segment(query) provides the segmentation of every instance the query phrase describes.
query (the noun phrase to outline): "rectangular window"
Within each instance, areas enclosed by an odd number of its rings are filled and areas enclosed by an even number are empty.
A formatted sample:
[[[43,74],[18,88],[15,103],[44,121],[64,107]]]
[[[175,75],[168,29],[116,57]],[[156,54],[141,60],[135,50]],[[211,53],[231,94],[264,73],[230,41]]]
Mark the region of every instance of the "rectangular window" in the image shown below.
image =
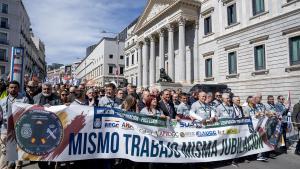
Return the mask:
[[[113,66],[109,66],[109,74],[113,74]]]
[[[211,16],[210,16],[204,19],[204,34],[206,35],[212,32],[212,27]]]
[[[236,11],[236,4],[233,4],[227,7],[227,13],[228,25],[231,25],[237,22]]]
[[[2,28],[8,28],[8,18],[1,17],[0,26]]]
[[[128,68],[129,64],[129,57],[126,57],[126,65]]]
[[[5,66],[0,66],[0,75],[6,74],[5,73]]]
[[[253,13],[253,17],[254,16],[258,14],[263,13],[265,10],[264,4],[264,0],[252,0]]]
[[[266,69],[265,56],[265,46],[263,45],[258,45],[260,46],[256,46],[254,49],[255,65],[255,69],[256,71],[260,70],[264,70]]]
[[[123,75],[124,71],[124,67],[120,67],[120,75]]]
[[[0,32],[0,43],[3,44],[7,44],[7,33]]]
[[[124,58],[124,56],[122,55],[120,55],[120,59],[123,60]]]
[[[298,37],[293,37],[289,39],[289,43],[290,57],[290,63],[291,67],[293,65],[299,65],[300,63],[300,36],[296,36]]]
[[[109,58],[112,59],[113,57],[112,53],[111,55],[110,53]]]
[[[132,65],[134,65],[134,60],[135,58],[133,53],[132,58]]]
[[[228,70],[230,75],[233,74],[237,74],[237,59],[236,52],[230,52],[232,53],[228,53]]]
[[[211,59],[206,59],[205,62],[205,70],[206,78],[208,78],[212,77],[212,59],[210,58]]]
[[[7,14],[8,12],[8,4],[2,4],[2,13],[3,13]]]
[[[0,49],[0,61],[6,61],[6,50],[4,49]]]

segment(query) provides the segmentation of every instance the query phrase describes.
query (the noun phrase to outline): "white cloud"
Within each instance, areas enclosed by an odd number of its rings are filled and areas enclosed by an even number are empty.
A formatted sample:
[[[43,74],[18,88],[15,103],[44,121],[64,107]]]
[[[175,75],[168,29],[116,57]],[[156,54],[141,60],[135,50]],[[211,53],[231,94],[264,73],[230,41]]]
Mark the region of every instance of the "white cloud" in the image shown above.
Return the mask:
[[[146,3],[146,0],[23,0],[31,21],[34,33],[41,38],[41,40],[45,42],[46,48],[46,59],[48,63],[56,62],[65,64],[70,63],[80,57],[84,57],[86,47],[99,41],[102,35],[99,31],[104,30],[112,32],[119,32],[129,24],[133,20],[140,15]]]

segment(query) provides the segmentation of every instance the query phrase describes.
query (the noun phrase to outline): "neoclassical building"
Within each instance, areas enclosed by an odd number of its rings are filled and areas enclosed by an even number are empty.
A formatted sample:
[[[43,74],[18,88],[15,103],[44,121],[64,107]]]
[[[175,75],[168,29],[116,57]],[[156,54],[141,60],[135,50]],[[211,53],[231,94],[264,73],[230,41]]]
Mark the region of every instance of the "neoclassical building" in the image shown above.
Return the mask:
[[[154,86],[159,78],[159,69],[164,68],[173,81],[184,85],[203,84],[226,84],[238,95],[243,99],[257,92],[261,92],[265,98],[269,94],[277,96],[281,94],[286,96],[289,90],[293,103],[297,102],[300,97],[300,0],[294,0],[225,0],[149,0],[143,12],[135,26],[134,31],[136,38],[136,47],[138,58],[138,87],[149,87]]]

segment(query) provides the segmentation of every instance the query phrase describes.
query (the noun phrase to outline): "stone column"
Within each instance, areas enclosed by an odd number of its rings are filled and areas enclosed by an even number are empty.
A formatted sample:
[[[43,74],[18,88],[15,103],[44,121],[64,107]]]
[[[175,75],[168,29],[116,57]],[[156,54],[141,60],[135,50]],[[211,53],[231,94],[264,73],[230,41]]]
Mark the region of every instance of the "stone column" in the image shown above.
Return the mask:
[[[150,67],[149,71],[150,75],[150,85],[153,85],[156,81],[156,63],[155,48],[155,37],[153,34],[150,38]]]
[[[160,65],[160,69],[163,68],[165,68],[165,60],[164,49],[165,51],[164,46],[164,31],[162,28],[159,32],[159,49]]]
[[[148,52],[149,46],[148,48],[149,43],[148,39],[145,39],[143,43],[143,47],[142,51],[143,49],[142,53],[143,51],[142,57],[143,55],[143,87],[148,87],[149,83],[148,78],[149,80],[149,71],[148,73],[149,67],[149,57]]]
[[[168,61],[169,65],[168,67],[169,71],[168,69],[168,74],[173,81],[174,83],[175,81],[175,64],[174,47],[174,26],[171,24],[169,24],[168,27]]]
[[[200,74],[199,59],[199,46],[198,48],[199,44],[199,23],[198,18],[195,22],[194,33],[195,35],[194,40],[194,62],[193,60],[194,64],[194,83],[196,83],[200,81],[200,76],[199,78]]]
[[[178,38],[179,44],[179,66],[178,70],[179,76],[179,81],[183,83],[186,82],[186,52],[185,35],[185,20],[184,18],[180,18],[179,21],[179,40]]]
[[[137,81],[139,89],[141,86],[142,88],[142,83],[143,81],[142,79],[143,75],[142,77],[143,68],[143,64],[142,49],[142,43],[138,43],[137,47],[138,51],[138,57],[137,55],[138,59],[138,83]]]

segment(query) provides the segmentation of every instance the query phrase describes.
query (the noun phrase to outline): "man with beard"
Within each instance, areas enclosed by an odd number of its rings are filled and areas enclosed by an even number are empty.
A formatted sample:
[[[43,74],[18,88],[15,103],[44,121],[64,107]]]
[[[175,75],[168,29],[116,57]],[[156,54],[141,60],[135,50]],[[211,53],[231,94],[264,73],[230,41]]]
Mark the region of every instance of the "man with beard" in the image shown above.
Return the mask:
[[[35,104],[48,107],[52,106],[59,105],[61,104],[60,100],[56,93],[53,93],[52,89],[52,85],[51,84],[46,82],[42,84],[42,92],[40,93],[34,97],[33,96],[34,104]],[[38,162],[38,165],[40,169],[44,169],[53,168],[55,164],[54,162]]]
[[[42,88],[42,92],[34,97],[33,100],[34,100],[34,104],[42,105],[45,106],[49,106],[60,105],[60,100],[58,96],[54,93],[52,93],[52,85],[49,83],[43,83]]]
[[[98,104],[99,106],[110,107],[116,107],[114,108],[118,107],[118,106],[115,99],[115,94],[116,86],[112,83],[110,83],[106,85],[105,90],[105,96],[100,99]]]
[[[34,102],[33,97],[36,96],[37,92],[37,87],[38,89],[36,82],[32,81],[28,81],[27,85],[26,86],[26,96],[28,99],[29,100],[29,104],[34,104]]]
[[[20,86],[18,82],[16,81],[11,81],[8,86],[8,96],[0,100],[0,115],[1,123],[0,121],[1,127],[1,138],[0,142],[1,146],[0,167],[1,169],[3,168],[7,168],[11,169],[13,165],[13,163],[9,163],[6,154],[6,149],[7,133],[8,119],[12,112],[12,104],[17,102],[20,103],[28,103],[28,101],[27,97],[24,97],[19,94]],[[21,161],[18,161],[16,167],[16,168],[20,169],[22,164]]]

